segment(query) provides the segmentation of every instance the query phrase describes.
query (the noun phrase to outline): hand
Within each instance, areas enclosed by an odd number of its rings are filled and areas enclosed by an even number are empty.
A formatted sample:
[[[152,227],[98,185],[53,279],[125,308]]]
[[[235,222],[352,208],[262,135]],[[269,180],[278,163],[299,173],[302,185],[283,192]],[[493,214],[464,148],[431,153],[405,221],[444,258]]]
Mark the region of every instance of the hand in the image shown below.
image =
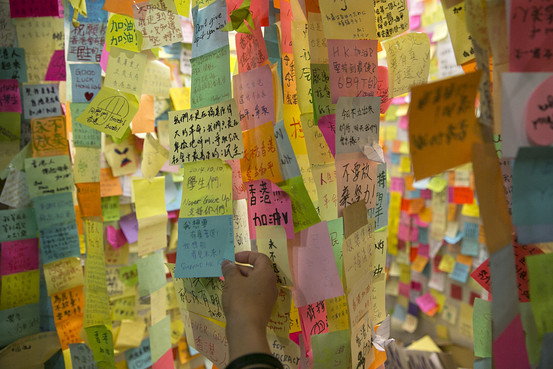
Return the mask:
[[[230,361],[238,357],[249,353],[262,352],[270,354],[270,350],[266,338],[266,328],[270,318],[272,310],[278,294],[276,283],[276,279],[270,259],[264,254],[246,251],[235,254],[236,262],[253,265],[252,267],[237,265],[227,260],[222,263],[222,270],[225,281],[222,295],[223,309],[227,320],[226,331],[229,345]]]

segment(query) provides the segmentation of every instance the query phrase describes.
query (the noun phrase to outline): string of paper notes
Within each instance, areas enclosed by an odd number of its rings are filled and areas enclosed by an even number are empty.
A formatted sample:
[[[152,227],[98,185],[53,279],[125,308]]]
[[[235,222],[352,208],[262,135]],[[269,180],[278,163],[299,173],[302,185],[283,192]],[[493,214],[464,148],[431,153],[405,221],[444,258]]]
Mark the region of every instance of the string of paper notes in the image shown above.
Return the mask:
[[[553,236],[553,54],[551,0],[539,5],[520,0],[508,2],[412,0],[146,0],[0,0],[0,331],[0,367],[97,368],[223,368],[229,363],[222,300],[221,262],[246,249],[268,254],[276,274],[279,294],[267,330],[268,346],[286,368],[493,368],[545,368],[553,365],[553,272],[551,255]]]

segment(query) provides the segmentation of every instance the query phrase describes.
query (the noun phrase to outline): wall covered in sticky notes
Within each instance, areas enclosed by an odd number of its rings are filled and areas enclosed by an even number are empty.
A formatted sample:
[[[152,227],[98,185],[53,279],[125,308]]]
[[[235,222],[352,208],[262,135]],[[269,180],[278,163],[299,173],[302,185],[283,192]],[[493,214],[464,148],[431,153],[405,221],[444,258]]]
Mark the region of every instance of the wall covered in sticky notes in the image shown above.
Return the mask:
[[[221,262],[241,251],[258,251],[268,255],[280,291],[266,331],[272,354],[292,368],[380,368],[386,363],[407,369],[429,361],[449,367],[551,367],[553,289],[551,274],[553,243],[553,114],[551,22],[545,8],[516,0],[510,6],[482,1],[361,0],[326,1],[296,0],[153,0],[137,3],[108,0],[45,0],[40,2],[7,0],[0,3],[0,330],[7,333],[0,338],[0,367],[47,366],[118,368],[166,368],[197,367],[199,362],[224,368],[229,360],[222,300]],[[30,353],[21,361],[21,347]]]

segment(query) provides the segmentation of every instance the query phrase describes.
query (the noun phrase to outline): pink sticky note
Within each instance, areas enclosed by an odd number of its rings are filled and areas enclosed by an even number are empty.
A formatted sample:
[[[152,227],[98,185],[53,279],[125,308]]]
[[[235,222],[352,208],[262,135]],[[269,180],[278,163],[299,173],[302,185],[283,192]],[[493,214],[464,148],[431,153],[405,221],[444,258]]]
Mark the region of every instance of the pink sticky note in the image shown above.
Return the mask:
[[[553,71],[553,64],[550,59],[551,55],[550,21],[548,16],[541,16],[541,9],[530,3],[525,0],[511,0],[510,27],[509,67],[511,72],[526,72]]]
[[[409,239],[410,228],[408,224],[400,223],[398,229],[398,233],[397,238],[400,240],[404,241],[408,241]]]
[[[417,16],[411,16],[409,22],[409,26],[410,30],[417,30],[421,25],[421,16],[419,15],[415,15]]]
[[[390,191],[395,192],[403,193],[404,189],[404,179],[400,177],[392,177],[390,183]]]
[[[274,122],[275,118],[273,88],[267,88],[267,86],[272,86],[272,72],[267,64],[262,67],[239,73],[233,77],[233,87],[234,97],[237,103],[242,129],[245,130],[251,129],[268,122]]]
[[[410,237],[410,241],[413,242],[418,242],[419,233],[418,231],[418,227],[412,227],[411,230]]]
[[[435,298],[429,293],[427,293],[417,298],[416,299],[417,304],[421,309],[423,312],[427,312],[435,308],[437,305]]]
[[[101,55],[100,61],[100,65],[103,71],[105,72],[106,70],[109,57],[109,53],[106,49],[106,45],[104,43],[103,49]]]
[[[399,282],[398,285],[398,290],[399,294],[408,298],[410,297],[410,284],[402,283],[404,282]]]
[[[525,336],[522,325],[520,314],[519,313],[493,343],[493,355],[494,367],[497,369],[503,369],[512,368],[523,369],[530,368],[526,347]]]
[[[11,18],[41,17],[49,17],[47,16],[59,17],[61,13],[60,12],[60,6],[58,0],[45,0],[38,2],[31,0],[9,0],[10,8],[9,6]]]
[[[111,245],[116,250],[128,242],[122,230],[120,229],[116,229],[112,226],[108,226],[107,229],[107,240]]]
[[[45,78],[46,81],[66,81],[66,70],[65,57],[64,50],[55,50],[49,63]]]
[[[230,160],[226,161],[230,166],[232,170],[232,176],[233,196],[233,200],[238,200],[247,198],[247,196],[241,173],[240,160],[236,159],[234,160]]]
[[[255,239],[255,226],[279,225],[286,229],[287,238],[292,239],[294,238],[291,201],[289,196],[277,186],[269,180],[258,180],[245,183],[247,198],[249,226],[250,238]]]
[[[138,230],[138,224],[135,212],[122,217],[119,221],[119,225],[127,240],[129,244],[137,242]]]
[[[389,85],[388,72],[388,68],[384,66],[378,66],[378,79],[377,96],[381,97],[380,113],[385,114],[390,105],[392,101],[389,97]]]
[[[38,241],[37,237],[32,239],[27,239],[2,242],[1,247],[1,256],[0,269],[1,275],[5,275],[23,272],[26,271],[38,269],[39,265],[38,245]]]
[[[429,258],[430,254],[429,256],[430,250],[430,246],[427,244],[419,244],[418,252],[418,256],[419,255]]]
[[[541,83],[533,92],[528,101],[526,108],[526,131],[529,141],[540,146],[550,146],[553,142],[553,132],[551,119],[553,108],[553,75]]]
[[[311,351],[311,343],[310,337],[315,334],[327,333],[329,330],[327,320],[327,314],[324,300],[300,307],[298,307],[301,328],[304,333],[302,338],[307,352]]]
[[[180,169],[180,165],[171,165],[169,164],[169,160],[167,160],[163,165],[160,170],[164,172],[173,173],[178,173]]]
[[[327,39],[330,73],[330,79],[331,99],[333,104],[337,103],[339,97],[375,96],[377,94],[378,78],[377,40],[339,40]]]
[[[153,369],[165,369],[174,368],[174,361],[172,349],[168,349],[166,353],[161,356],[152,366]]]
[[[408,128],[408,116],[406,115],[400,117],[398,123],[398,127],[402,129],[407,130]]]
[[[21,101],[18,80],[14,79],[8,80],[0,80],[0,112],[11,112],[22,113]]]
[[[268,55],[262,33],[260,27],[256,27],[251,34],[241,33],[236,34],[237,58],[239,73],[241,74],[248,71],[254,70],[262,65],[267,61]]]
[[[333,114],[331,115],[327,115],[322,117],[318,119],[318,126],[326,141],[333,156],[335,155],[335,115]]]
[[[416,291],[421,291],[422,287],[422,284],[419,282],[415,281],[411,281],[411,288]]]
[[[300,232],[300,246],[292,248],[292,275],[295,287],[293,291],[293,296],[297,307],[303,306],[327,299],[343,295],[344,293],[334,258],[328,227],[326,221],[322,221]]]

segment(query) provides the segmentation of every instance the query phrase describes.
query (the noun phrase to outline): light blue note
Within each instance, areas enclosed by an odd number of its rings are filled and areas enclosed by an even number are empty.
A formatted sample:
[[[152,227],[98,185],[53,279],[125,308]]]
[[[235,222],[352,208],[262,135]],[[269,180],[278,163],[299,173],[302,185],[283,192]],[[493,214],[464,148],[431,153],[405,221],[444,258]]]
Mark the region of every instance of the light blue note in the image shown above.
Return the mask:
[[[469,268],[470,269],[468,265],[462,263],[456,262],[453,271],[450,275],[451,278],[461,283],[466,283],[469,272]]]
[[[5,210],[0,210],[0,217],[1,224],[0,229],[0,242],[18,240],[32,238],[37,238],[37,225],[35,220],[35,216],[33,208],[17,208],[19,209]]]
[[[194,33],[192,47],[192,57],[194,58],[205,54],[213,50],[218,49],[229,44],[228,39],[228,32],[220,31],[227,24],[227,10],[225,0],[218,0],[199,10],[197,6],[192,9],[192,13],[194,21]]]
[[[101,87],[101,68],[99,64],[70,64],[72,95],[72,99],[73,103],[89,103],[98,93]]]
[[[284,180],[300,176],[301,174],[292,146],[287,133],[285,129],[283,121],[278,121],[274,126],[274,133],[276,141],[279,161],[281,172]]]
[[[0,330],[3,334],[0,334],[0,347],[10,344],[20,338],[40,332],[40,305],[37,303],[17,307],[0,311]]]
[[[146,338],[141,342],[140,346],[136,348],[132,348],[125,351],[125,356],[127,363],[129,369],[146,369],[152,366],[151,358],[150,343],[150,339]]]

